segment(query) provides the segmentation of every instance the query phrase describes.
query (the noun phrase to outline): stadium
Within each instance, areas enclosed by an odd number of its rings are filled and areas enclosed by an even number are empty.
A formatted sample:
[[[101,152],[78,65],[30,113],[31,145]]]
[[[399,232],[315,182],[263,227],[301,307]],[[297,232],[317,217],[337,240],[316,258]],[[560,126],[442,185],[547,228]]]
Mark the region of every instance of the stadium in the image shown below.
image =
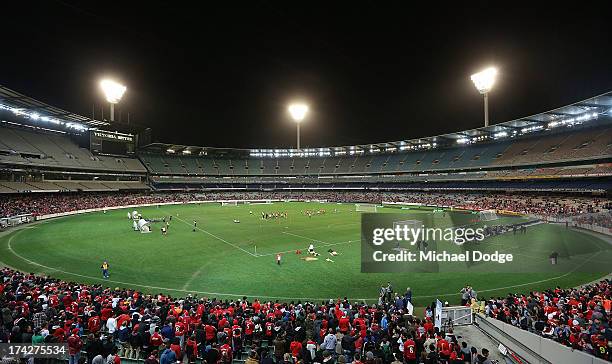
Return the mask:
[[[612,345],[610,265],[612,254],[612,90],[545,111],[500,122],[489,122],[487,95],[495,81],[495,68],[471,76],[478,92],[485,95],[485,126],[432,135],[361,144],[300,146],[300,125],[316,115],[307,103],[290,103],[286,117],[297,124],[297,145],[274,148],[253,141],[250,148],[232,148],[232,125],[220,126],[228,131],[227,146],[176,144],[154,136],[146,123],[123,122],[115,111],[130,88],[109,79],[100,83],[111,110],[89,116],[56,105],[26,87],[0,86],[0,304],[1,311],[0,352],[4,359],[80,363],[241,363],[252,364],[369,363],[609,363]],[[9,346],[20,344],[66,345],[65,356],[35,357],[8,355]],[[180,130],[177,135],[186,139],[201,130]]]

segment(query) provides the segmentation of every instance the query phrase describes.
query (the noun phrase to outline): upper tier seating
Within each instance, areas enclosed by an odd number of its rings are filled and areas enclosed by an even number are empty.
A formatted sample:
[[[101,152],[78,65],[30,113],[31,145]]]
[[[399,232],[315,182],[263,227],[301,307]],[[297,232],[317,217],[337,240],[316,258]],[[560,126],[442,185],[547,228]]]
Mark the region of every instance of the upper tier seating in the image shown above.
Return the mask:
[[[71,191],[108,191],[131,190],[148,190],[149,186],[144,183],[136,181],[85,181],[67,180],[65,181],[26,182],[20,182],[0,181],[0,193],[12,193],[39,192],[43,191],[48,192]]]
[[[605,127],[603,128],[588,129],[575,132],[569,132],[543,137],[534,137],[516,140],[502,155],[494,164],[497,165],[513,165],[528,164],[540,162],[569,161],[593,158],[612,155],[612,127]]]
[[[369,154],[357,156],[298,157],[231,159],[221,159],[208,156],[168,155],[141,153],[140,157],[150,171],[155,174],[176,175],[234,176],[277,175],[319,175],[342,174],[373,174],[407,172],[416,173],[436,171],[451,171],[499,167],[527,166],[545,163],[599,159],[612,157],[612,127],[603,126],[594,128],[547,134],[525,138],[504,140],[494,142],[448,148],[387,154]]]
[[[94,155],[88,150],[80,147],[66,135],[49,133],[8,127],[0,127],[0,164],[22,165],[34,167],[46,167],[65,168],[83,170],[145,173],[146,169],[139,160],[135,158]]]

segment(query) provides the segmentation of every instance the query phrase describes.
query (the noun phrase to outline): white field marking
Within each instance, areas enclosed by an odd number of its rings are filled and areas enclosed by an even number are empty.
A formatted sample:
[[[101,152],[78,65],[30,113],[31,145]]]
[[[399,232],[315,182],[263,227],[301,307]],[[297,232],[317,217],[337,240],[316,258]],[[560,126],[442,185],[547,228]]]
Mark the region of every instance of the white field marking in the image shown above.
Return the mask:
[[[196,229],[207,234],[224,243],[242,251],[247,254],[251,256],[256,256],[256,255],[244,249],[239,246],[224,239],[216,235],[198,227],[196,227]],[[174,217],[184,223],[190,226],[192,226],[190,223],[178,217]]]
[[[203,266],[198,269],[198,270],[194,272],[190,278],[186,281],[182,288],[184,290],[186,290],[188,286],[192,283],[197,276],[201,274],[202,271],[205,266]]]
[[[177,292],[194,293],[209,295],[213,295],[237,297],[250,296],[269,299],[298,300],[299,299],[317,301],[327,300],[330,298],[293,297],[240,294],[216,292],[198,291],[193,290],[179,289],[139,284],[95,277],[70,272],[46,266],[25,258],[14,251],[11,246],[12,236],[8,243],[8,249],[13,254],[23,260],[31,264],[54,271],[74,276],[96,280],[104,282],[109,282],[121,284],[128,286],[133,286],[158,290],[164,290]],[[480,293],[514,288],[551,281],[562,278],[572,273],[580,266],[576,266],[573,270],[562,275],[532,282],[502,287],[477,291]],[[430,298],[444,296],[457,296],[461,293],[451,293],[431,295],[413,296],[415,298]],[[376,300],[379,298],[357,298],[354,300],[363,301],[369,301]],[[597,254],[596,252],[592,257]]]
[[[95,280],[103,282],[108,282],[120,284],[128,286],[134,286],[143,288],[147,288],[155,290],[163,290],[179,292],[204,294],[205,295],[213,295],[237,297],[250,296],[272,299],[279,299],[292,300],[305,299],[321,301],[322,300],[327,300],[330,298],[307,298],[276,296],[253,295],[247,294],[238,294],[217,292],[199,291],[183,289],[179,289],[164,287],[150,285],[146,285],[103,278],[80,274],[71,272],[47,266],[36,262],[24,257],[13,250],[11,245],[12,239],[16,234],[9,239],[7,248],[12,254],[30,264],[49,270],[73,276]]]
[[[27,262],[30,264],[34,265],[53,271],[57,271],[61,272],[61,270],[43,265],[30,260],[20,255],[13,250],[11,245],[13,240],[20,232],[25,231],[25,229],[21,230],[19,230],[12,235],[8,240],[7,245],[8,250],[14,255]]]
[[[330,246],[348,244],[357,240],[349,240],[347,241],[331,243],[326,243],[318,246],[321,247],[326,247]],[[297,249],[294,249],[290,250],[273,253],[261,254],[257,254],[257,257],[271,256],[273,255],[293,252]],[[307,250],[307,248],[303,248],[303,250]]]
[[[7,247],[10,252],[19,258],[31,264],[54,271],[74,276],[100,281],[105,282],[110,282],[129,286],[133,286],[157,290],[162,290],[179,292],[203,294],[203,295],[239,297],[248,296],[270,299],[289,300],[303,300],[320,301],[327,300],[330,298],[293,297],[273,296],[214,292],[200,291],[162,287],[149,285],[146,285],[107,279],[74,273],[46,266],[26,258],[15,252],[11,246],[12,238],[18,233],[15,233],[8,241]],[[479,290],[478,293],[510,289],[557,280],[570,274],[589,261],[600,252],[595,252],[592,256],[580,265],[576,267],[572,270],[562,275],[541,280],[508,286],[483,290]],[[429,295],[413,296],[413,298],[429,298],[453,296],[460,296],[459,292],[452,293]],[[353,300],[362,301],[374,301],[379,299],[377,298],[356,298]]]

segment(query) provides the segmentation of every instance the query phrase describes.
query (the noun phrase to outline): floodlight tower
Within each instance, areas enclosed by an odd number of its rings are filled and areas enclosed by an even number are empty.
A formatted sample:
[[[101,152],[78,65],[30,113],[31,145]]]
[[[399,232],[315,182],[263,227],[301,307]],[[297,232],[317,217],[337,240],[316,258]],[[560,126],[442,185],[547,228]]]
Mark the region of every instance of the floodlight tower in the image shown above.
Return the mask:
[[[300,103],[296,103],[289,105],[288,110],[297,127],[297,150],[300,151],[300,124],[304,119],[309,110],[308,104]]]
[[[491,90],[495,82],[497,74],[497,69],[494,67],[490,67],[475,74],[471,75],[471,79],[476,87],[480,94],[483,94],[484,98],[484,105],[485,127],[489,126],[488,103],[488,94]]]
[[[114,122],[114,105],[119,102],[125,92],[127,88],[125,86],[118,83],[112,80],[105,79],[100,82],[100,86],[105,94],[106,99],[110,104],[110,120]]]

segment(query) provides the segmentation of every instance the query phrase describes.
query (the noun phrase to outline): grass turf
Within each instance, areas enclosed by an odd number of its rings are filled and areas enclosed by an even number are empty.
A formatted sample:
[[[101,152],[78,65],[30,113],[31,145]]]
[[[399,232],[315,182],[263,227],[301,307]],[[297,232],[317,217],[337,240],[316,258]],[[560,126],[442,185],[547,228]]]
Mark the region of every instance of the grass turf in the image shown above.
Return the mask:
[[[475,287],[481,297],[560,286],[567,287],[597,279],[603,273],[492,273],[485,271],[462,273],[451,272],[433,273],[360,273],[360,213],[355,212],[355,204],[276,203],[256,205],[220,206],[216,204],[198,204],[138,208],[147,219],[173,215],[167,237],[160,234],[161,223],[153,224],[153,232],[148,234],[134,232],[125,210],[92,213],[50,220],[18,230],[0,238],[0,260],[9,266],[30,272],[42,273],[68,280],[118,287],[134,288],[151,293],[163,292],[175,296],[191,294],[228,298],[245,296],[284,301],[301,299],[320,300],[347,296],[353,300],[364,299],[375,301],[381,283],[391,281],[397,292],[412,287],[416,305],[425,306],[437,297],[455,303],[459,301],[458,291],[467,283]],[[594,236],[556,226],[543,224],[529,229],[524,238],[525,246],[511,246],[518,254],[531,255],[529,249],[550,242],[579,241],[589,252],[608,244]],[[304,250],[312,241],[322,255],[318,261],[305,261],[293,252],[297,249]],[[447,213],[447,220],[439,225],[456,226],[473,222],[474,216],[469,214]],[[288,218],[264,221],[260,217],[262,212],[288,211]],[[101,278],[100,265],[103,260],[109,260],[111,276],[107,281]],[[342,254],[326,263],[328,245]],[[326,214],[307,217],[300,211],[326,209]],[[276,252],[284,252],[281,267],[275,264]],[[507,245],[509,237],[494,237],[500,246]],[[410,209],[410,212],[431,215],[431,211]],[[508,222],[518,218],[504,217],[497,222]],[[397,209],[385,208],[381,212],[402,212]],[[198,229],[193,232],[193,219],[198,222]]]

